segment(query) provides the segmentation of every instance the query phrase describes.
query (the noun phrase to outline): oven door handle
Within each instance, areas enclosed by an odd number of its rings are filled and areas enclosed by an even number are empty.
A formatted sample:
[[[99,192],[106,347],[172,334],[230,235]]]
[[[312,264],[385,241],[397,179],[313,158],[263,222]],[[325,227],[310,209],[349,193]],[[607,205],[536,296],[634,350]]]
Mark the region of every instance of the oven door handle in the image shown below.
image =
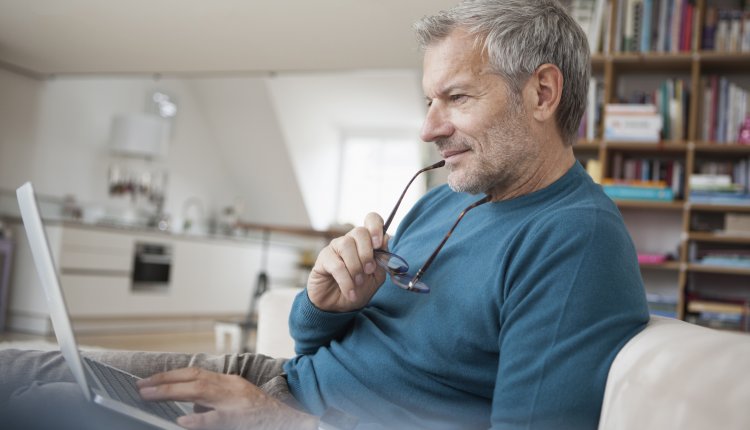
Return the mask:
[[[170,264],[172,259],[171,255],[151,254],[138,254],[137,259],[141,262],[147,264],[159,264],[163,265]]]

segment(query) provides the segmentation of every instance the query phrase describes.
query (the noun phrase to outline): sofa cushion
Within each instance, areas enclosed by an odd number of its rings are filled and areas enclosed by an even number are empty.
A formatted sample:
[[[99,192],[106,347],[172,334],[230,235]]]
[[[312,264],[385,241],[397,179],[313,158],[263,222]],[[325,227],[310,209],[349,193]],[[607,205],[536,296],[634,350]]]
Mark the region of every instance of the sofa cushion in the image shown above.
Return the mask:
[[[256,346],[255,352],[278,358],[290,358],[294,356],[294,342],[290,335],[288,321],[294,299],[302,289],[298,288],[271,288],[261,296],[258,303],[258,316]]]

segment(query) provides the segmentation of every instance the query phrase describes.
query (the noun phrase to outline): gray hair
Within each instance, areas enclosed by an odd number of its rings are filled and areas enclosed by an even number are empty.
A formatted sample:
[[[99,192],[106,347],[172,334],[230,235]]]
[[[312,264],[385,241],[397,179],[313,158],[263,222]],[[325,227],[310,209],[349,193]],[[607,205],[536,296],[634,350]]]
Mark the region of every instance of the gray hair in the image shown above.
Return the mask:
[[[555,116],[564,142],[571,145],[575,142],[581,120],[585,111],[590,74],[590,54],[587,38],[582,29],[556,0],[466,0],[451,9],[421,19],[413,25],[422,51],[432,44],[445,38],[454,30],[460,28],[471,34],[487,54],[493,71],[504,78],[515,98],[519,98],[522,87],[538,66],[547,63],[555,65],[562,71],[563,87],[559,108]]]

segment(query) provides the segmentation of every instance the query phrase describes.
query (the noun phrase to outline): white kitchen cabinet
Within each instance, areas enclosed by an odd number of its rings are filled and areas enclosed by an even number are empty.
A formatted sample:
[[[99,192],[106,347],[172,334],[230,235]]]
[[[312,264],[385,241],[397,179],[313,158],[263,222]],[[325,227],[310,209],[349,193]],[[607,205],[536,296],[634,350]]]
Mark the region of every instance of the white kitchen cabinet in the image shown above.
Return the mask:
[[[58,273],[74,327],[77,331],[128,330],[188,326],[196,322],[241,315],[247,311],[260,267],[262,247],[260,241],[227,238],[201,237],[135,230],[96,227],[72,223],[47,223],[47,233]],[[9,327],[16,330],[50,335],[49,314],[22,226],[17,224],[14,228],[18,249],[11,289]],[[163,245],[171,248],[171,269],[168,283],[154,288],[133,288],[132,276],[135,248],[140,243]],[[295,278],[299,250],[289,246],[276,247],[270,246],[268,269],[272,286],[286,286],[285,281]]]

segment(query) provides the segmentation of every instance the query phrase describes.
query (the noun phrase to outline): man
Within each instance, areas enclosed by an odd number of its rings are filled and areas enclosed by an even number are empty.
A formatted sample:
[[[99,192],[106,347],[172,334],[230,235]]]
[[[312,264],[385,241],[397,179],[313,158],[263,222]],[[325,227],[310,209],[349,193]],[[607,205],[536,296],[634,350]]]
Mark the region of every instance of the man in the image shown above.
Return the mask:
[[[97,357],[125,369],[146,365],[135,372],[146,376],[159,370],[177,369],[145,379],[140,386],[143,398],[189,400],[213,409],[181,418],[179,423],[188,428],[316,428],[318,417],[333,407],[359,419],[361,428],[471,428],[596,429],[609,366],[619,350],[649,319],[634,249],[617,209],[574,159],[572,147],[585,106],[590,64],[586,36],[559,4],[551,0],[484,0],[468,2],[415,24],[424,53],[423,87],[428,107],[421,138],[436,145],[449,171],[448,184],[430,191],[404,218],[395,236],[389,240],[381,217],[370,213],[362,226],[331,242],[318,256],[305,290],[296,299],[289,322],[299,356],[284,362],[252,356],[222,358],[105,355]],[[386,248],[410,264],[408,277],[397,267],[388,275],[380,265]],[[245,377],[229,376],[185,366],[194,365]],[[414,294],[417,284],[429,287],[429,294]]]

